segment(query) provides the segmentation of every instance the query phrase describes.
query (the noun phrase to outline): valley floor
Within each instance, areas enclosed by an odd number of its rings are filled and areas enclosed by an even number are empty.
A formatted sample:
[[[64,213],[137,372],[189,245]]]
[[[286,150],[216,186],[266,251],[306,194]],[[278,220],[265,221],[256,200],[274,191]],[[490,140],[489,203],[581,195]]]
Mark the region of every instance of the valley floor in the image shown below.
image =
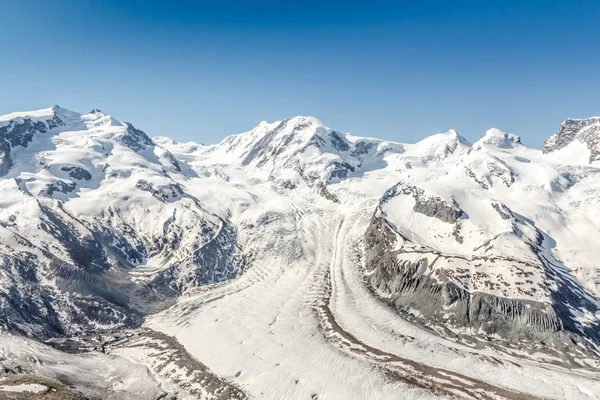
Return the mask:
[[[194,356],[216,374],[236,384],[253,399],[418,399],[441,398],[520,399],[548,398],[553,399],[597,399],[600,393],[600,373],[583,370],[572,370],[509,356],[489,348],[477,349],[453,342],[405,321],[373,295],[363,283],[361,268],[362,237],[376,203],[368,197],[343,206],[313,197],[282,197],[278,199],[289,211],[278,218],[293,220],[300,248],[286,249],[296,254],[269,254],[268,249],[246,273],[237,279],[209,290],[201,290],[182,299],[173,307],[149,318],[145,326],[174,337]],[[275,241],[279,232],[272,232]]]

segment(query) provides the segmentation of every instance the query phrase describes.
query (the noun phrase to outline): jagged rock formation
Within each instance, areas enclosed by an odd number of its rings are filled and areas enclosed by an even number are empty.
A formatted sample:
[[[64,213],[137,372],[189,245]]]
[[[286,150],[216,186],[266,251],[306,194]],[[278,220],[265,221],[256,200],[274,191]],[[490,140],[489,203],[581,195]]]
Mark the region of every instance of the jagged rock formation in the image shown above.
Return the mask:
[[[55,114],[43,120],[28,118],[16,118],[5,121],[0,121],[0,176],[5,175],[12,166],[13,162],[11,151],[18,146],[25,147],[31,142],[35,134],[40,133],[44,133],[50,129],[57,129],[65,125],[61,119]],[[52,109],[56,110],[57,106]]]
[[[435,195],[427,194],[422,188],[402,182],[387,190],[382,199],[384,202],[399,194],[410,196],[414,199],[413,211],[427,216],[436,218],[443,222],[454,224],[465,214],[459,208],[440,197]]]
[[[596,344],[587,348],[591,354],[597,354],[597,346],[600,341],[600,327],[598,323],[583,324],[576,319],[580,312],[591,315],[597,310],[598,302],[591,294],[573,282],[571,277],[563,276],[551,266],[543,266],[543,275],[548,279],[540,284],[539,289],[549,291],[549,302],[542,302],[524,298],[512,298],[491,294],[486,291],[502,289],[503,285],[510,285],[500,276],[492,276],[485,272],[489,264],[502,265],[512,274],[521,274],[526,284],[534,273],[529,271],[540,267],[519,262],[518,260],[480,256],[469,259],[454,255],[440,253],[422,248],[415,244],[409,243],[395,231],[385,219],[375,215],[366,235],[368,281],[375,291],[391,302],[406,315],[415,316],[420,323],[430,326],[445,326],[460,334],[465,327],[470,336],[484,335],[503,339],[508,343],[521,343],[522,348],[533,347],[539,342],[544,343],[545,350],[558,354],[579,353],[578,346],[587,347],[589,338]],[[560,283],[553,289],[550,281],[555,279]]]
[[[577,142],[585,144],[589,152],[588,162],[592,163],[600,159],[600,118],[595,117],[581,120],[575,119],[569,119],[563,122],[558,132],[549,138],[544,144],[543,150],[546,154],[555,152],[566,148],[573,143]]]

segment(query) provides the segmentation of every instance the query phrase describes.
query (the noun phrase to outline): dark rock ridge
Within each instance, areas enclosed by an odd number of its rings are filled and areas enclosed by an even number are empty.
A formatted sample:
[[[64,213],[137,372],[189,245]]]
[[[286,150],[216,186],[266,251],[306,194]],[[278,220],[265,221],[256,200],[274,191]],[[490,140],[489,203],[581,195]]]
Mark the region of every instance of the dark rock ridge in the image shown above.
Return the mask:
[[[453,224],[457,222],[459,218],[466,217],[466,214],[455,204],[451,204],[442,198],[436,195],[426,193],[424,189],[404,182],[400,182],[386,191],[382,198],[381,202],[385,202],[395,196],[400,194],[405,195],[412,196],[415,201],[413,211],[423,214],[427,216],[436,218],[444,222]]]
[[[75,166],[65,166],[61,167],[61,171],[69,172],[69,176],[77,180],[84,180],[88,181],[92,179],[92,176],[90,172],[83,168]]]
[[[401,314],[422,324],[437,329],[449,328],[460,337],[479,336],[485,338],[494,337],[504,345],[525,349],[537,349],[574,360],[583,353],[597,357],[600,343],[600,321],[583,323],[576,317],[584,313],[593,315],[597,310],[599,302],[571,276],[566,268],[553,259],[548,259],[540,245],[545,238],[540,237],[537,243],[531,244],[532,250],[538,256],[540,263],[534,266],[516,260],[499,257],[477,257],[462,260],[475,266],[455,271],[433,268],[445,258],[450,259],[460,257],[423,249],[421,257],[409,257],[413,262],[402,257],[405,252],[415,253],[421,251],[418,245],[410,247],[405,244],[409,243],[379,212],[375,212],[365,236],[365,262],[367,283],[375,292],[394,305]],[[477,271],[475,265],[483,263],[498,263],[516,266],[516,270],[526,271],[530,268],[543,268],[546,279],[540,289],[551,291],[550,302],[542,302],[497,296],[486,292],[469,290],[460,282],[466,280],[486,286],[495,283],[486,281],[486,274],[476,272],[471,276],[469,271]],[[503,219],[518,218],[504,205],[492,204]],[[460,334],[461,330],[467,328],[469,333]],[[398,240],[402,240],[404,244],[398,247]],[[452,276],[453,272],[464,276]]]
[[[53,237],[53,243],[39,247],[15,231],[11,221],[2,224],[3,228],[10,231],[23,250],[0,244],[0,275],[7,278],[2,280],[4,293],[0,298],[0,327],[42,339],[83,334],[95,334],[140,326],[146,313],[155,312],[168,306],[185,290],[207,284],[217,283],[234,278],[244,270],[245,261],[243,253],[237,244],[237,232],[229,222],[223,219],[218,227],[203,219],[204,210],[198,209],[194,227],[174,216],[156,237],[147,237],[129,226],[119,214],[118,210],[107,209],[101,217],[79,219],[68,213],[58,201],[47,199],[38,201],[41,214],[38,229]],[[167,266],[142,284],[131,280],[131,270],[148,258],[160,254],[170,254],[179,248],[185,236],[200,235],[194,242],[203,244],[187,257],[180,259],[164,260]],[[67,254],[57,253],[56,248],[64,248]]]
[[[29,118],[22,119],[18,118],[8,121],[7,125],[0,126],[0,176],[5,175],[12,166],[13,162],[11,155],[11,150],[19,146],[26,147],[32,141],[34,136],[38,133],[44,133],[48,130],[58,128],[64,125],[63,121],[56,115],[52,118],[48,119],[44,122],[40,121],[34,121]]]
[[[552,136],[544,143],[543,152],[550,153],[561,149],[565,147],[576,140],[585,143],[590,151],[589,163],[591,163],[600,159],[600,117],[596,117],[581,120],[575,119],[569,119],[563,122],[558,132]]]
[[[163,203],[170,202],[174,201],[180,198],[184,193],[180,185],[176,183],[173,183],[165,185],[160,185],[156,186],[144,180],[139,180],[136,184],[136,188],[150,193],[154,197]]]
[[[124,145],[137,152],[148,148],[154,146],[154,142],[142,131],[134,127],[132,124],[126,122],[124,123],[127,127],[127,133],[121,137],[121,141]]]

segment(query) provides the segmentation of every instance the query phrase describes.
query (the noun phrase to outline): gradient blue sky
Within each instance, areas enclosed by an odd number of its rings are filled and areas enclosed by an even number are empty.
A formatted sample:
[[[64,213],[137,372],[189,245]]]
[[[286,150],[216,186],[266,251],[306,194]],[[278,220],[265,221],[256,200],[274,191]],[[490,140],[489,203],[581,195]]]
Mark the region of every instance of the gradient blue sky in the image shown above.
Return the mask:
[[[121,120],[129,120],[152,136],[160,135],[206,143],[218,142],[227,135],[249,130],[262,120],[273,121],[297,115],[314,115],[336,130],[406,142],[411,142],[452,127],[472,141],[493,126],[521,135],[525,144],[540,147],[565,118],[600,115],[600,5],[598,1],[511,0],[378,2],[296,1],[281,2],[257,1],[35,1],[21,0],[2,4],[0,67],[0,113],[49,107],[55,104],[81,112],[99,108]]]

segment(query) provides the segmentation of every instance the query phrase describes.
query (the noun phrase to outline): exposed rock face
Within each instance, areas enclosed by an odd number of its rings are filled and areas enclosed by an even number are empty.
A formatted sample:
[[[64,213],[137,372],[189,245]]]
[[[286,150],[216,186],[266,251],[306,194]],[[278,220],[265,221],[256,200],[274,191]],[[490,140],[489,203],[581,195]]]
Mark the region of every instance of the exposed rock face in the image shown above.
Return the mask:
[[[465,174],[473,179],[484,189],[489,189],[495,185],[496,181],[500,181],[504,186],[509,187],[514,183],[516,178],[514,173],[503,163],[500,160],[491,158],[487,161],[481,160],[476,160],[465,167]]]
[[[544,143],[543,152],[550,153],[564,148],[575,141],[585,143],[590,151],[589,162],[591,163],[600,159],[600,117],[595,117],[582,120],[573,119],[569,119],[563,122],[558,132],[552,136]]]
[[[64,122],[56,115],[52,118],[44,122],[40,121],[34,121],[30,118],[11,120],[5,125],[0,127],[0,176],[5,175],[12,166],[13,162],[11,155],[11,150],[18,146],[26,147],[32,140],[35,134],[40,133],[44,133],[48,130],[64,126]]]
[[[151,193],[153,197],[154,197],[162,202],[167,202],[174,201],[178,199],[183,195],[183,191],[180,185],[175,183],[171,184],[155,186],[148,182],[144,180],[139,180],[136,185],[136,188]]]
[[[58,192],[63,194],[67,194],[74,191],[76,188],[76,184],[72,182],[67,182],[60,180],[54,180],[53,182],[46,185],[45,193],[44,194],[49,197],[52,197],[54,193]]]
[[[69,176],[77,180],[84,180],[88,181],[92,179],[92,176],[89,171],[86,170],[80,167],[72,166],[65,166],[60,168],[62,171],[69,172]]]
[[[139,313],[129,308],[127,298],[122,292],[110,283],[111,279],[106,273],[110,267],[106,254],[102,245],[94,235],[64,213],[42,206],[43,218],[40,222],[40,229],[53,236],[58,244],[62,245],[70,255],[71,261],[62,260],[45,249],[41,249],[23,237],[16,236],[29,251],[16,251],[10,248],[3,248],[0,266],[13,277],[8,283],[9,296],[0,298],[0,306],[2,310],[2,324],[6,327],[40,337],[48,337],[78,332],[83,329],[96,328],[98,323],[112,329],[121,326],[131,326],[141,321]],[[47,279],[55,279],[56,286],[42,285]]]
[[[436,218],[444,222],[454,224],[464,215],[464,212],[454,205],[449,203],[441,197],[426,193],[423,189],[413,185],[402,182],[389,189],[382,198],[382,202],[399,194],[408,195],[412,196],[415,201],[413,211],[423,214],[427,216]]]
[[[467,327],[470,335],[495,335],[513,345],[523,342],[522,347],[532,346],[541,341],[554,350],[565,351],[572,355],[578,352],[578,345],[595,355],[600,341],[600,321],[582,324],[573,318],[581,312],[593,314],[597,305],[590,294],[573,280],[560,276],[560,272],[539,252],[549,283],[544,283],[545,290],[549,290],[553,301],[549,303],[516,298],[502,297],[472,289],[477,281],[483,286],[495,285],[483,271],[479,272],[477,266],[487,263],[506,263],[507,273],[512,268],[526,273],[528,267],[520,261],[489,257],[474,257],[470,260],[464,259],[466,267],[453,270],[446,270],[435,267],[441,263],[453,263],[457,256],[435,252],[417,245],[411,246],[379,213],[375,213],[365,236],[367,279],[369,284],[378,294],[387,299],[404,314],[430,327],[447,327],[458,332]],[[506,213],[510,211],[497,205],[493,205],[504,220],[510,218]],[[468,285],[463,285],[466,279],[472,282]],[[592,340],[594,344],[589,345],[586,340]]]
[[[134,151],[139,151],[144,149],[147,147],[154,146],[154,142],[142,131],[135,128],[132,124],[126,123],[127,129],[127,133],[121,137],[122,143]]]
[[[235,229],[225,220],[217,232],[207,224],[200,230],[208,239],[207,243],[197,249],[186,258],[172,260],[169,267],[155,274],[143,286],[129,281],[130,268],[153,254],[171,254],[184,245],[183,228],[176,225],[165,228],[164,236],[151,241],[134,231],[122,231],[113,224],[121,218],[118,214],[107,215],[113,222],[102,222],[98,220],[77,220],[65,212],[42,206],[43,217],[39,228],[52,236],[57,244],[66,249],[69,259],[62,259],[30,242],[26,238],[14,235],[30,251],[21,251],[0,247],[0,269],[11,280],[1,282],[9,295],[0,297],[0,324],[7,328],[43,338],[86,332],[110,331],[138,326],[147,312],[165,307],[184,291],[199,286],[231,279],[243,272],[245,261],[238,248]],[[56,283],[53,287],[41,283],[52,278]],[[194,235],[189,226],[187,234]]]
[[[223,221],[219,230],[209,242],[195,251],[190,258],[179,262],[174,262],[169,268],[159,271],[149,282],[149,286],[159,292],[170,296],[179,295],[188,289],[204,285],[217,283],[232,279],[243,272],[247,262],[237,248],[237,233],[235,229],[230,223]]]

